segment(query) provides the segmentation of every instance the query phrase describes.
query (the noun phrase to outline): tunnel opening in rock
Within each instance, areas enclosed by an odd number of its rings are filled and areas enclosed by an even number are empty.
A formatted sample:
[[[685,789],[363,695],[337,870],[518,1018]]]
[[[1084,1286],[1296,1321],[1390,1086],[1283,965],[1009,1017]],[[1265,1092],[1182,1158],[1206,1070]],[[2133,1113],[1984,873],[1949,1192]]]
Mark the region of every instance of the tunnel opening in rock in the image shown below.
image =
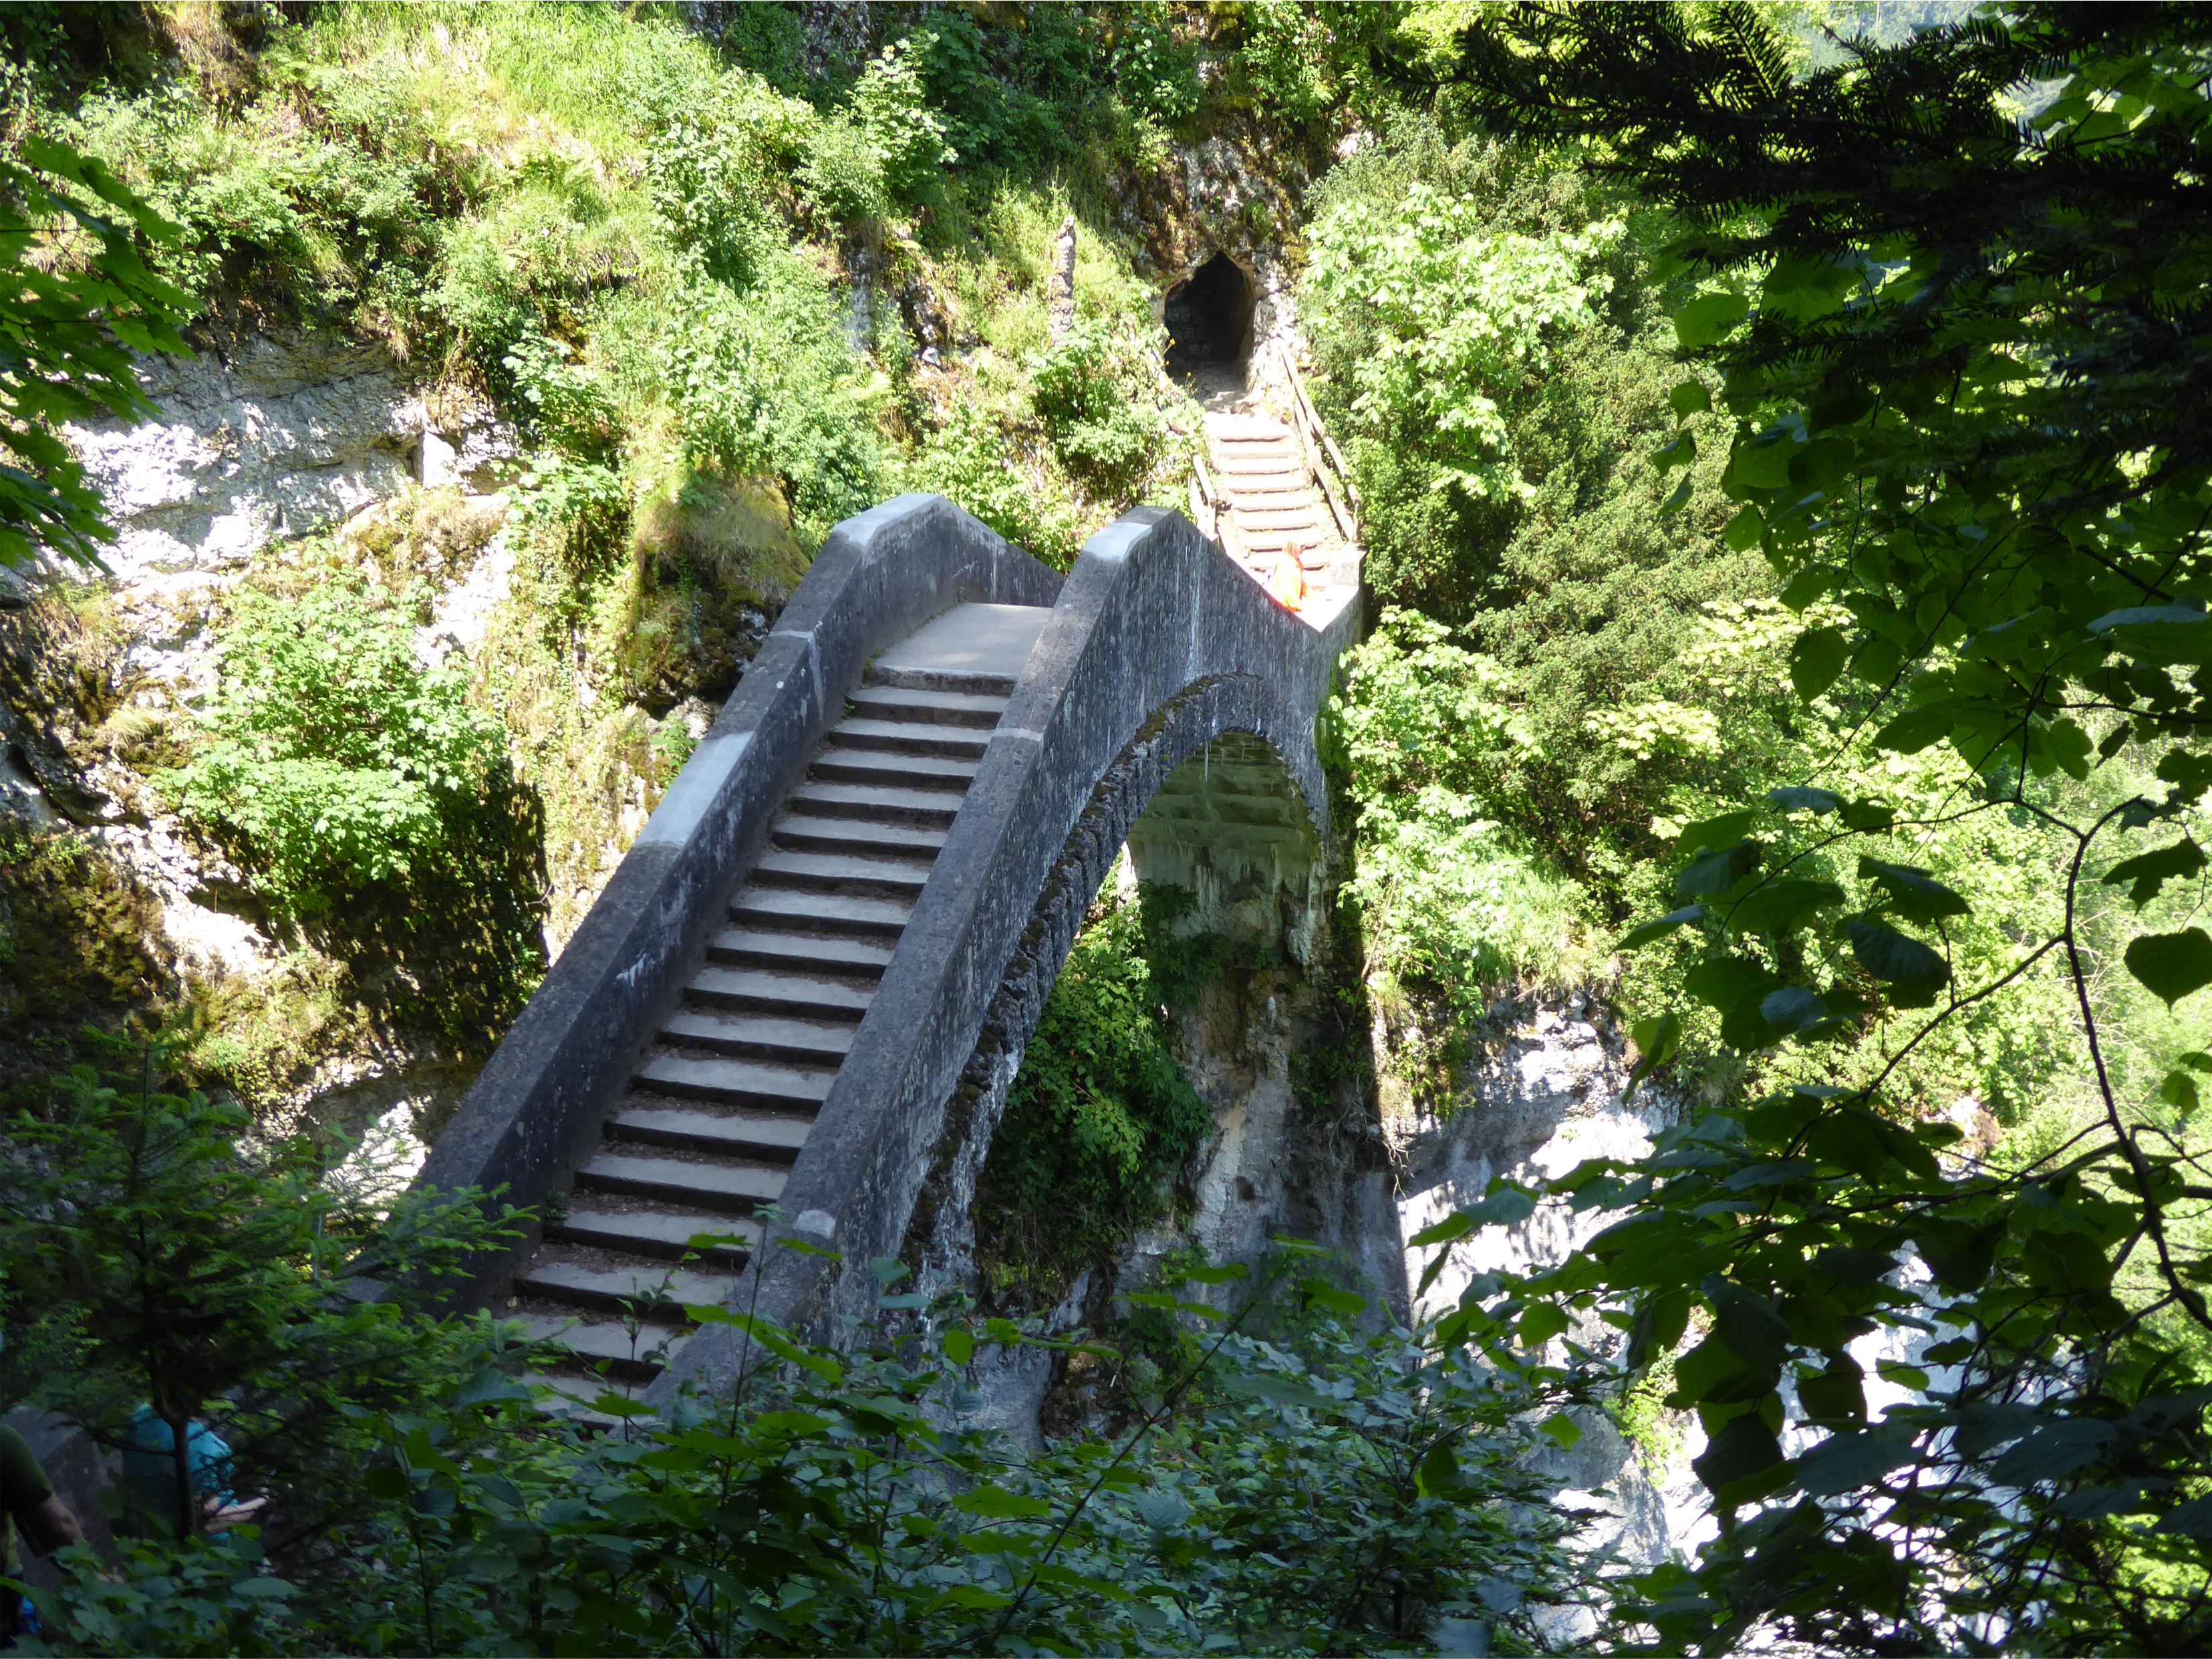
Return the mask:
[[[1171,374],[1204,388],[1211,382],[1233,380],[1241,386],[1252,349],[1257,291],[1250,275],[1226,253],[1216,252],[1167,293],[1162,314],[1170,341],[1166,363]]]

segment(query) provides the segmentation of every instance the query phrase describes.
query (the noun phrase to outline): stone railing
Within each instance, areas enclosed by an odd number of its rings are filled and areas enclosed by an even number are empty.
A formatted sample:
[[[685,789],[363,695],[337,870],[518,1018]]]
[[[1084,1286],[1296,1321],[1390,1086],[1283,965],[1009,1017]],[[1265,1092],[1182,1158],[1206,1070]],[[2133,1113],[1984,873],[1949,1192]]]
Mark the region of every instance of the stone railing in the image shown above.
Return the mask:
[[[420,1189],[499,1191],[509,1203],[533,1208],[558,1194],[599,1143],[605,1114],[705,945],[730,888],[763,843],[775,816],[872,656],[936,614],[963,601],[1050,605],[1062,578],[939,496],[905,495],[842,523],[831,535],[728,701],[431,1152],[415,1185]],[[483,1302],[502,1288],[534,1241],[520,1239],[508,1252],[478,1255],[468,1279],[450,1291],[455,1303]]]

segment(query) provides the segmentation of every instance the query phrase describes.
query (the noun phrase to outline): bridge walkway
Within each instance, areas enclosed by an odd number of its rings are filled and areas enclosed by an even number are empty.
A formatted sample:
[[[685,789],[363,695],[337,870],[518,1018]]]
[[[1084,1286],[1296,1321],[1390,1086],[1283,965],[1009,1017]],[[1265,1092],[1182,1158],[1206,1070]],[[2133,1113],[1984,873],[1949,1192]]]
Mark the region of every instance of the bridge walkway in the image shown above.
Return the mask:
[[[874,659],[775,817],[765,847],[742,878],[670,1011],[653,1030],[605,1123],[603,1145],[578,1168],[566,1204],[551,1204],[542,1243],[515,1275],[508,1311],[571,1359],[538,1380],[580,1401],[650,1383],[690,1340],[680,1304],[726,1303],[760,1236],[752,1212],[776,1200],[852,1044],[1049,611],[1042,606],[958,605]],[[690,1246],[702,1235],[725,1241],[708,1249]]]

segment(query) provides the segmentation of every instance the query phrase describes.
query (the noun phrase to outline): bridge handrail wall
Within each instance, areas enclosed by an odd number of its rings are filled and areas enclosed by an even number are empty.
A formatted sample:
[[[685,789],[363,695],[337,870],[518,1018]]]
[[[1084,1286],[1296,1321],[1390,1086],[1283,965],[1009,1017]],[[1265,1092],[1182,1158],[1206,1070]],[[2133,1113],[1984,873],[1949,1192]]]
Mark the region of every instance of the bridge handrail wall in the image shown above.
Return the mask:
[[[964,602],[1051,605],[1063,578],[942,498],[909,494],[843,522],[830,536],[723,708],[436,1143],[416,1182],[416,1188],[503,1190],[508,1202],[534,1207],[560,1191],[598,1144],[605,1116],[634,1066],[642,1043],[705,945],[731,885],[748,866],[815,747],[874,655],[941,611]],[[469,1279],[441,1292],[459,1306],[495,1295],[527,1252],[527,1240],[507,1253],[481,1256]]]
[[[820,1255],[769,1248],[739,1285],[732,1304],[836,1338],[843,1322],[869,1313],[875,1291],[866,1262],[898,1253],[977,1036],[1072,831],[1116,761],[1187,689],[1233,678],[1251,690],[1246,719],[1281,752],[1321,835],[1327,832],[1327,798],[1311,733],[1337,655],[1351,641],[1357,613],[1351,608],[1322,632],[1275,605],[1252,580],[1181,515],[1148,507],[1126,515],[1086,544],[995,733],[919,903],[785,1188],[781,1206],[796,1236],[840,1252],[845,1266],[834,1273]],[[733,1384],[744,1340],[726,1325],[700,1330],[646,1396],[665,1405],[687,1382],[714,1393]]]

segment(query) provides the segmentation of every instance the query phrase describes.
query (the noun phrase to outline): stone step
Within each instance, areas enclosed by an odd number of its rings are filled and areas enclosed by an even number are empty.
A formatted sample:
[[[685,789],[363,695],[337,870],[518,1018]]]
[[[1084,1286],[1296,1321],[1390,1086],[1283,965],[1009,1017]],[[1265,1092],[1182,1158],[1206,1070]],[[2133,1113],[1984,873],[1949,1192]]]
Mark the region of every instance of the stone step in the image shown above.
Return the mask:
[[[818,817],[802,813],[787,813],[776,823],[770,837],[774,844],[797,851],[823,852],[875,852],[933,860],[945,841],[946,830],[907,823],[878,823],[860,819]]]
[[[1282,422],[1263,415],[1222,413],[1207,415],[1205,422],[1206,432],[1217,441],[1237,441],[1278,437],[1287,440],[1291,435],[1290,428]]]
[[[795,788],[788,804],[806,816],[866,819],[884,823],[904,823],[948,830],[964,796],[965,782],[951,788],[896,787],[878,783],[842,782],[810,777]]]
[[[617,1108],[606,1127],[610,1139],[625,1144],[662,1146],[742,1157],[769,1164],[790,1164],[804,1144],[812,1123],[809,1118],[753,1110],[720,1110],[700,1107],[686,1107],[634,1097]]]
[[[825,1098],[836,1066],[834,1061],[819,1066],[805,1066],[662,1049],[653,1052],[634,1074],[636,1085],[645,1091],[726,1104],[761,1105],[787,1110],[811,1110]]]
[[[751,879],[764,885],[907,898],[916,896],[929,878],[933,860],[855,853],[827,854],[771,848],[755,864]]]
[[[809,779],[841,783],[963,791],[972,783],[980,762],[980,754],[971,758],[899,753],[890,751],[830,747],[818,752],[809,769]]]
[[[990,728],[908,720],[852,717],[830,728],[827,741],[835,746],[899,753],[933,755],[953,758],[980,759],[991,738]]]
[[[910,900],[762,887],[750,884],[734,896],[729,907],[730,920],[738,926],[783,925],[819,933],[879,938],[893,941],[902,932],[914,907]]]
[[[1283,502],[1280,507],[1255,507],[1247,502],[1237,502],[1237,523],[1251,526],[1257,531],[1301,531],[1310,528],[1317,536],[1321,532],[1321,516],[1308,502]]]
[[[823,1020],[841,1017],[859,1018],[873,1000],[873,987],[846,979],[769,969],[721,968],[709,964],[696,973],[685,988],[685,1000],[694,1006],[767,1012]]]
[[[738,1275],[651,1263],[613,1264],[599,1253],[554,1247],[541,1250],[517,1277],[516,1289],[523,1297],[620,1313],[626,1300],[638,1308],[672,1311],[687,1304],[721,1305],[738,1283]]]
[[[1239,537],[1243,547],[1251,553],[1272,555],[1284,550],[1291,538],[1288,532],[1279,530],[1263,530]],[[1299,537],[1304,562],[1313,567],[1338,556],[1338,550],[1329,538],[1316,538]]]
[[[685,1007],[671,1015],[659,1029],[662,1038],[671,1043],[743,1056],[836,1067],[850,1050],[859,1017],[836,1014],[826,1019],[801,1018],[784,1014]]]
[[[611,1393],[628,1399],[635,1396],[635,1386],[616,1379],[550,1371],[526,1371],[520,1380],[527,1386],[549,1392],[555,1398],[539,1402],[544,1409],[607,1431],[618,1428],[623,1419],[595,1409],[595,1401],[604,1395]]]
[[[988,730],[997,724],[1009,702],[1005,696],[921,689],[889,685],[866,685],[848,694],[848,702],[859,716],[878,720],[925,722]]]
[[[1217,454],[1218,470],[1226,477],[1268,472],[1288,472],[1304,476],[1304,459],[1296,445],[1286,438],[1279,441],[1237,443],[1221,449]]]
[[[550,1239],[676,1261],[690,1255],[741,1267],[763,1235],[761,1224],[750,1219],[653,1204],[616,1200],[601,1206],[570,1210],[560,1221],[549,1223],[544,1234]],[[702,1236],[738,1238],[744,1244],[719,1244],[695,1249],[690,1241]]]
[[[1315,494],[1312,485],[1302,474],[1288,471],[1231,475],[1227,480],[1227,494],[1237,502],[1286,497],[1301,500],[1314,500]]]
[[[711,961],[726,965],[791,969],[808,973],[846,973],[871,979],[878,978],[890,959],[894,947],[890,942],[748,926],[720,929],[711,938],[708,952]]]
[[[528,1340],[549,1342],[567,1352],[586,1368],[605,1361],[608,1376],[638,1381],[649,1381],[690,1342],[690,1331],[666,1324],[649,1323],[641,1327],[635,1336],[619,1322],[580,1319],[556,1306],[524,1310],[517,1316]]]
[[[783,1170],[698,1156],[643,1155],[604,1150],[593,1155],[578,1171],[578,1184],[588,1189],[654,1198],[734,1215],[748,1214],[763,1204],[774,1202],[781,1194],[787,1177]]]

